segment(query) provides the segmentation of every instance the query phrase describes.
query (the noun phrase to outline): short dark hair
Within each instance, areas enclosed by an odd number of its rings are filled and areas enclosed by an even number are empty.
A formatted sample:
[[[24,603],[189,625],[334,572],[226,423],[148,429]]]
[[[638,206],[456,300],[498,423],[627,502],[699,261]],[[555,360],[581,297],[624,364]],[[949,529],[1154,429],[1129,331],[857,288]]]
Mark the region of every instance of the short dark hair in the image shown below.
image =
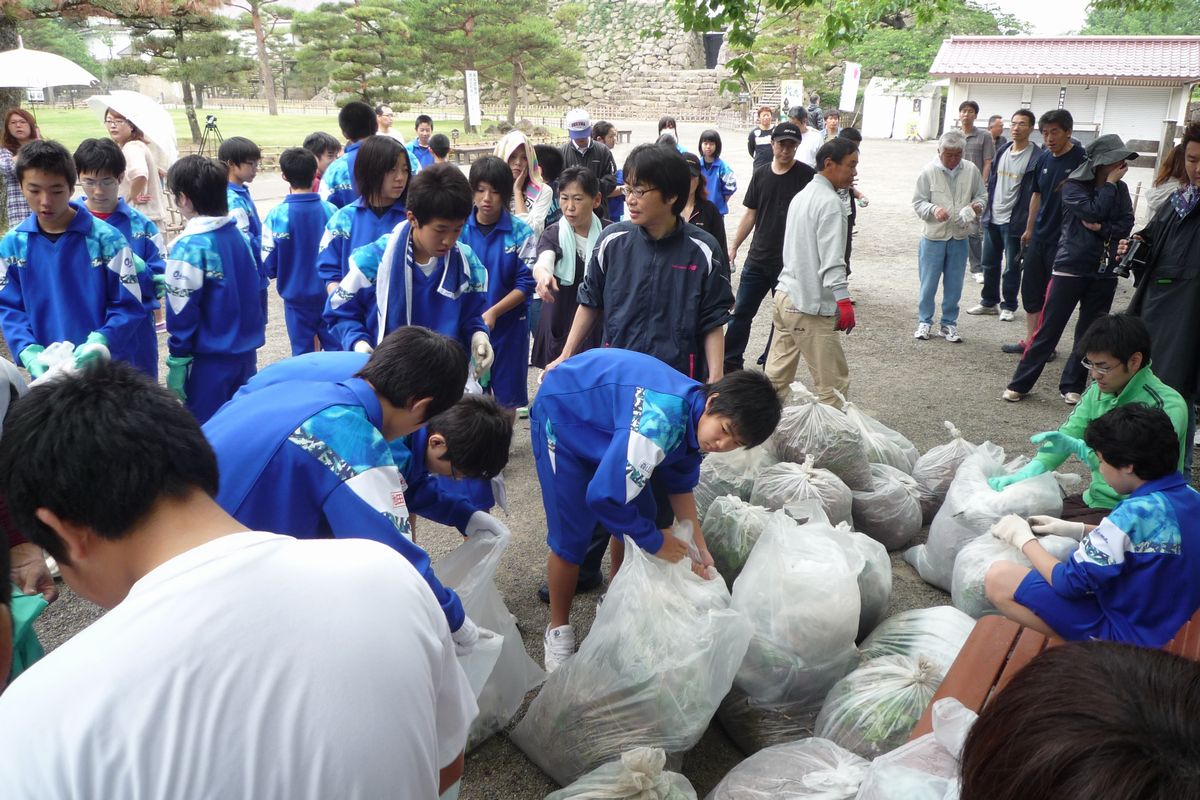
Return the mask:
[[[227,189],[228,183],[227,169],[225,165],[215,160],[198,155],[181,156],[169,169],[167,175],[167,188],[173,194],[182,194],[188,197],[197,213],[207,216],[223,216],[228,214]]]
[[[126,160],[120,147],[110,138],[91,138],[81,141],[73,156],[74,164],[78,174],[100,175],[107,174],[115,178],[122,175],[126,168]]]
[[[711,404],[708,408],[709,413],[728,417],[735,434],[745,447],[752,447],[764,443],[775,430],[781,418],[782,406],[774,387],[763,373],[747,370],[737,370],[727,374],[718,381],[705,387],[706,397],[711,397]]]
[[[994,114],[989,117],[988,122],[989,125],[994,122],[998,120],[1003,120],[1003,116],[999,114]]]
[[[1031,127],[1035,126],[1037,122],[1035,114],[1029,108],[1018,108],[1012,115],[1013,118],[1020,116],[1027,118]]]
[[[512,199],[514,188],[514,179],[510,168],[504,160],[496,156],[484,156],[475,160],[471,165],[468,178],[472,191],[477,191],[480,183],[489,183],[500,195],[506,207]]]
[[[658,144],[674,147],[679,143],[675,136],[669,133],[662,133],[655,142]]]
[[[1074,350],[1085,355],[1089,353],[1109,353],[1123,364],[1127,364],[1135,353],[1141,353],[1143,367],[1150,363],[1152,342],[1150,333],[1144,322],[1138,317],[1125,313],[1104,315],[1093,322],[1076,345]]]
[[[555,146],[544,144],[537,144],[533,146],[544,183],[551,184],[559,179],[564,166],[564,161],[561,150]]]
[[[19,149],[16,159],[16,175],[18,183],[22,183],[26,172],[30,170],[37,170],[64,178],[72,190],[78,180],[73,157],[62,144],[54,140],[38,139],[27,142]]]
[[[857,144],[861,144],[863,140],[861,132],[855,127],[840,128],[837,137],[847,139]]]
[[[261,150],[258,145],[248,138],[239,136],[231,136],[221,143],[218,150],[218,159],[228,164],[239,165],[252,161],[257,161],[261,159]]]
[[[690,171],[684,158],[674,147],[658,144],[642,144],[634,148],[626,159],[623,169],[624,182],[630,186],[640,183],[648,185],[660,190],[664,198],[676,197],[671,209],[675,215],[680,214],[687,203],[690,190]]]
[[[459,342],[420,326],[403,326],[388,333],[356,376],[369,382],[375,390],[394,406],[405,407],[410,403],[427,397],[433,398],[426,415],[427,420],[447,410],[461,399],[468,374],[467,354]]]
[[[414,129],[415,131],[422,123],[426,123],[430,125],[431,129],[434,127],[432,117],[427,114],[418,114],[415,120]]]
[[[840,121],[840,111],[836,108],[834,108],[824,112],[825,119],[836,118]]]
[[[436,219],[465,221],[470,214],[473,206],[473,194],[469,182],[457,166],[448,163],[432,164],[420,171],[411,180],[407,190],[408,196],[406,207],[420,225],[425,225]]]
[[[390,105],[386,103],[379,103],[374,108],[374,113],[378,116],[383,114],[383,109],[390,108]]]
[[[444,134],[437,133],[431,136],[428,147],[434,154],[440,158],[446,158],[450,152],[451,146],[450,139]]]
[[[823,170],[826,160],[830,159],[839,165],[849,155],[858,151],[858,144],[849,137],[837,136],[826,141],[818,150],[815,155],[818,171]]]
[[[973,110],[977,115],[980,110],[979,104],[976,101],[967,99],[959,104],[958,111],[960,112],[969,108]]]
[[[408,150],[397,140],[389,136],[374,134],[365,138],[359,147],[354,167],[354,178],[359,194],[367,204],[376,204],[380,195],[388,173],[401,163],[409,177],[404,191],[398,201],[403,203],[406,199],[412,176]]]
[[[509,458],[514,422],[513,412],[500,406],[493,398],[482,395],[466,394],[449,409],[429,419],[427,426],[428,434],[441,434],[446,440],[448,461],[457,477],[489,479],[499,474],[506,466]]]
[[[558,185],[560,192],[573,183],[577,183],[586,195],[593,197],[600,193],[599,181],[593,172],[585,166],[572,166],[562,171],[558,179]]]
[[[608,121],[600,120],[593,124],[592,129],[592,136],[593,138],[602,140],[611,132],[615,129],[614,125]]]
[[[35,387],[10,408],[0,442],[0,484],[15,523],[26,536],[61,562],[70,564],[63,541],[35,515],[38,508],[46,508],[62,519],[92,529],[103,539],[118,540],[126,536],[161,498],[185,499],[195,489],[214,497],[219,486],[216,457],[193,415],[165,388],[123,361],[106,361]]]
[[[677,124],[675,119],[673,116],[665,115],[658,120],[658,133],[661,133],[665,128],[669,128],[677,130]]]
[[[714,155],[714,159],[720,158],[722,151],[722,141],[719,132],[714,129],[707,129],[700,134],[698,150],[706,142],[712,142],[715,146]]]
[[[344,136],[352,142],[358,141],[376,133],[378,129],[378,122],[371,106],[361,101],[350,101],[339,110],[338,121],[340,129]]]
[[[1171,474],[1177,470],[1179,461],[1179,439],[1169,417],[1162,409],[1136,403],[1132,403],[1114,408],[1089,423],[1084,434],[1084,442],[1110,465],[1119,469],[1131,465],[1135,476],[1146,481],[1155,480]]]
[[[279,158],[279,164],[282,175],[285,180],[292,188],[306,190],[310,190],[318,167],[317,157],[307,149],[300,147],[284,149]]]
[[[1065,109],[1054,109],[1044,113],[1038,121],[1038,128],[1040,130],[1050,125],[1055,125],[1061,128],[1065,132],[1069,133],[1073,131],[1073,118],[1070,112]]]
[[[1188,143],[1200,143],[1200,123],[1191,123],[1185,128],[1179,147],[1181,151],[1185,150]]]
[[[983,709],[966,738],[961,760],[961,797],[971,800],[1026,800],[1030,798],[1104,798],[1108,800],[1197,797],[1200,790],[1200,663],[1159,650],[1096,640],[1047,648],[1033,659]],[[1068,691],[1064,687],[1094,687],[1096,691]]]
[[[322,131],[312,133],[305,137],[302,146],[311,152],[318,158],[330,152],[336,153],[341,151],[342,147],[341,143],[332,135]]]

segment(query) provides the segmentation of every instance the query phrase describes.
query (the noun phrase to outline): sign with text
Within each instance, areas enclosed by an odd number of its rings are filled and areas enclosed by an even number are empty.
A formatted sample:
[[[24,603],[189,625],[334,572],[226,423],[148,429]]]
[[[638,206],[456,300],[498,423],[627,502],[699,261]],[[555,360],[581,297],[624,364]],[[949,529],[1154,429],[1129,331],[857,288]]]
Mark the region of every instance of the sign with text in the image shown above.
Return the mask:
[[[784,119],[788,117],[790,109],[797,107],[805,108],[807,104],[803,80],[798,79],[780,80],[781,106],[781,114]]]
[[[464,70],[468,120],[468,124],[473,127],[481,125],[481,108],[478,72],[474,70]]]
[[[843,80],[838,106],[840,110],[853,112],[856,107],[857,96],[861,77],[861,63],[846,61]]]

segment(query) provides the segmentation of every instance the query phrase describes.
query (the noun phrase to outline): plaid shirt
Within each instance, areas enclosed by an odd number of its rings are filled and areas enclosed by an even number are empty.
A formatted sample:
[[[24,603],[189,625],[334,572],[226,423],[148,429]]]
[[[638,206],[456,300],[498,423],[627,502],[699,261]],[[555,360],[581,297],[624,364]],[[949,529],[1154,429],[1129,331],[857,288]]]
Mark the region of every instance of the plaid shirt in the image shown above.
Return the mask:
[[[994,157],[996,147],[990,133],[986,129],[975,127],[970,134],[965,134],[967,141],[963,151],[963,159],[973,163],[982,174],[985,164],[990,164]]]
[[[5,186],[5,221],[8,229],[13,229],[33,213],[25,199],[16,176],[15,156],[5,148],[0,145],[0,174],[3,178]]]

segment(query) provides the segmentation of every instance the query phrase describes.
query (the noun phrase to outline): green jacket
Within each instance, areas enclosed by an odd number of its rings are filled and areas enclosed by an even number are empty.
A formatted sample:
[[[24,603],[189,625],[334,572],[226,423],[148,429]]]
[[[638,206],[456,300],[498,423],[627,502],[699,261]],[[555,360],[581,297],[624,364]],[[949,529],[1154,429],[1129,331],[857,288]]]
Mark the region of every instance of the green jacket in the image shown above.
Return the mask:
[[[1139,403],[1161,409],[1168,415],[1180,441],[1178,469],[1182,470],[1186,446],[1191,446],[1191,442],[1185,442],[1188,415],[1185,401],[1177,391],[1169,387],[1153,374],[1148,363],[1134,375],[1118,396],[1100,392],[1098,385],[1094,383],[1083,393],[1082,398],[1059,432],[1082,440],[1088,423],[1116,407],[1134,403]],[[1091,484],[1082,496],[1089,508],[1113,509],[1125,496],[1116,493],[1104,480],[1098,469],[1092,469]],[[1066,460],[1066,455],[1039,454],[1034,458],[1046,466],[1048,471],[1056,468]]]

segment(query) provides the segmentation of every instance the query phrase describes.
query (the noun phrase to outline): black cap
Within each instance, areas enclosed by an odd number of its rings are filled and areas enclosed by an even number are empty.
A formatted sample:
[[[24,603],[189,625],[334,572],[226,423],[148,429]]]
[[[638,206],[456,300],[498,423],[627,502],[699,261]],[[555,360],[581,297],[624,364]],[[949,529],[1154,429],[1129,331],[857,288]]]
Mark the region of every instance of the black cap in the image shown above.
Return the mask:
[[[784,139],[790,139],[800,143],[803,137],[802,133],[798,127],[794,123],[785,121],[776,125],[772,132],[771,139],[773,141]]]
[[[683,154],[684,160],[688,162],[689,168],[693,177],[697,177],[701,175],[701,165],[699,157],[693,153],[689,152]]]

